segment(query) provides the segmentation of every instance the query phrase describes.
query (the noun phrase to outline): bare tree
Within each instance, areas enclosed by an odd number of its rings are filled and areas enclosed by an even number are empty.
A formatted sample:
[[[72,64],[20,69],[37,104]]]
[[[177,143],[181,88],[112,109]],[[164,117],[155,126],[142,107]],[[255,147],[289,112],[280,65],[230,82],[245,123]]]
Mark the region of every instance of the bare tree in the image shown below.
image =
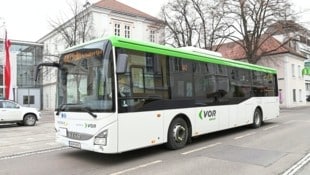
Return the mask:
[[[69,47],[84,42],[93,38],[92,34],[93,26],[93,22],[91,14],[90,14],[88,6],[90,5],[88,1],[84,5],[80,4],[78,0],[72,0],[71,4],[68,1],[68,6],[70,9],[70,17],[62,17],[52,20],[49,21],[49,23],[54,29],[61,37],[65,44],[65,47]],[[63,15],[66,16],[68,15]]]
[[[59,48],[58,46],[59,44],[61,49],[67,48],[92,39],[94,38],[93,31],[93,21],[92,16],[90,12],[90,8],[91,4],[87,1],[84,5],[78,0],[71,0],[67,2],[69,9],[67,13],[63,12],[59,17],[54,19],[50,19],[49,22],[50,26],[54,29],[55,33],[53,39],[55,44],[55,48]],[[45,60],[52,62],[59,59],[58,51],[57,49],[51,53],[46,46],[44,56]],[[55,68],[50,67],[46,67],[43,72],[43,76],[48,74],[53,76],[54,78],[57,74]],[[78,85],[79,81],[79,77],[75,77]]]
[[[174,0],[176,1],[169,2],[161,8],[161,16],[166,24],[167,28],[167,43],[177,47],[188,46],[192,46],[193,44],[193,38],[194,34],[196,31],[196,23],[197,17],[191,12],[193,12],[190,0]]]
[[[270,50],[267,52],[262,52],[260,49],[265,42],[276,33],[279,31],[275,30],[272,32],[265,33],[268,28],[277,21],[285,21],[292,17],[291,4],[286,0],[226,0],[225,10],[227,15],[227,24],[234,33],[234,35],[229,36],[229,39],[240,45],[244,49],[247,61],[251,63],[255,63],[263,56],[278,49]],[[282,43],[283,45],[290,41],[288,39]]]
[[[224,8],[225,4],[225,0],[216,0],[218,1],[210,0],[191,0],[192,3],[196,13],[198,14],[199,18],[198,23],[199,21],[199,28],[200,27],[197,33],[198,33],[199,39],[199,47],[201,48],[205,48],[211,50],[216,50],[219,45],[224,42],[226,38],[227,38],[232,34],[227,31],[228,27],[225,25],[224,21],[225,13]]]
[[[167,43],[177,47],[187,46],[191,46],[193,45],[198,46],[201,48],[205,48],[212,49],[214,45],[223,42],[228,36],[222,37],[224,34],[229,35],[229,32],[225,32],[227,28],[223,25],[224,9],[224,0],[217,1],[211,0],[175,0],[166,4],[162,7],[161,14],[163,21],[165,21],[167,28],[166,32],[167,36]]]

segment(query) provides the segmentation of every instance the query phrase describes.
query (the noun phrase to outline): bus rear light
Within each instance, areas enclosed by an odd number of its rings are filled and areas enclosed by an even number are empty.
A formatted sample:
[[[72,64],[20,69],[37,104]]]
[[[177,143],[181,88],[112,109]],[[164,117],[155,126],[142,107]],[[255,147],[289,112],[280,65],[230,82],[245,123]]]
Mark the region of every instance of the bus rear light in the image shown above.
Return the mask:
[[[108,130],[105,130],[101,132],[96,136],[95,137],[94,144],[97,145],[101,145],[106,146],[107,144]]]

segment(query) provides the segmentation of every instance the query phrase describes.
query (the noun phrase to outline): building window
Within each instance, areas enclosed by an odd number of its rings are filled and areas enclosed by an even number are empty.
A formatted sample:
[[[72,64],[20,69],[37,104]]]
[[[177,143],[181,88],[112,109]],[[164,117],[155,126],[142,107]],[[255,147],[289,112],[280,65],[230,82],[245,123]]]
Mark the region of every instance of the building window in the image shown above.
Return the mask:
[[[155,42],[155,30],[150,30],[150,42]]]
[[[293,102],[296,102],[296,89],[293,89]]]
[[[130,26],[129,25],[125,25],[124,28],[124,34],[125,38],[130,38]]]
[[[23,104],[26,105],[34,104],[34,96],[23,96]]]
[[[120,24],[119,23],[115,23],[114,26],[114,33],[116,36],[120,36]]]
[[[302,102],[302,91],[303,90],[299,89],[299,101]]]
[[[126,37],[124,38],[129,38],[133,37],[130,35],[132,35],[132,31],[134,28],[134,27],[132,22],[129,22],[121,20],[113,20],[114,28],[114,35],[119,36]]]
[[[301,74],[302,70],[301,72],[301,67],[302,66],[298,65],[298,77],[301,78]]]
[[[295,65],[293,64],[291,65],[292,73],[292,77],[295,77]]]

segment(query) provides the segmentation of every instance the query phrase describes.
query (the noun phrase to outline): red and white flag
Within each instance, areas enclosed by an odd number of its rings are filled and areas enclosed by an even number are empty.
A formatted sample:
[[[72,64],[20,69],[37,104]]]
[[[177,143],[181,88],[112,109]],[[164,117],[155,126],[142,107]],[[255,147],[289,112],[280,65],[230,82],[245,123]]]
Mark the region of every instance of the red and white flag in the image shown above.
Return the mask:
[[[11,72],[10,55],[10,48],[11,44],[10,40],[7,39],[7,32],[5,29],[5,34],[4,47],[5,51],[4,52],[5,55],[4,60],[4,78],[5,92],[4,96],[6,100],[7,99],[13,100],[13,95],[11,79]]]

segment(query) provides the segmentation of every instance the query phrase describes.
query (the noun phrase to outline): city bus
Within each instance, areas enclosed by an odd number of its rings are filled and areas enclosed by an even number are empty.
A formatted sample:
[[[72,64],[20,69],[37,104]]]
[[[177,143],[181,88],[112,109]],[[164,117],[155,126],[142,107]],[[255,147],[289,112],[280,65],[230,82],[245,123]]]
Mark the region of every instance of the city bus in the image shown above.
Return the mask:
[[[58,68],[55,118],[56,141],[70,147],[102,153],[120,153],[136,149],[162,144],[166,145],[170,149],[179,149],[185,147],[190,141],[194,137],[209,133],[236,127],[251,125],[255,128],[260,127],[264,121],[275,118],[279,116],[279,105],[277,83],[277,75],[275,69],[223,58],[219,55],[207,54],[179,48],[174,48],[147,42],[137,41],[116,36],[112,36],[105,39],[97,39],[65,50],[57,63],[42,63],[36,67],[39,72],[41,66],[53,66]]]

